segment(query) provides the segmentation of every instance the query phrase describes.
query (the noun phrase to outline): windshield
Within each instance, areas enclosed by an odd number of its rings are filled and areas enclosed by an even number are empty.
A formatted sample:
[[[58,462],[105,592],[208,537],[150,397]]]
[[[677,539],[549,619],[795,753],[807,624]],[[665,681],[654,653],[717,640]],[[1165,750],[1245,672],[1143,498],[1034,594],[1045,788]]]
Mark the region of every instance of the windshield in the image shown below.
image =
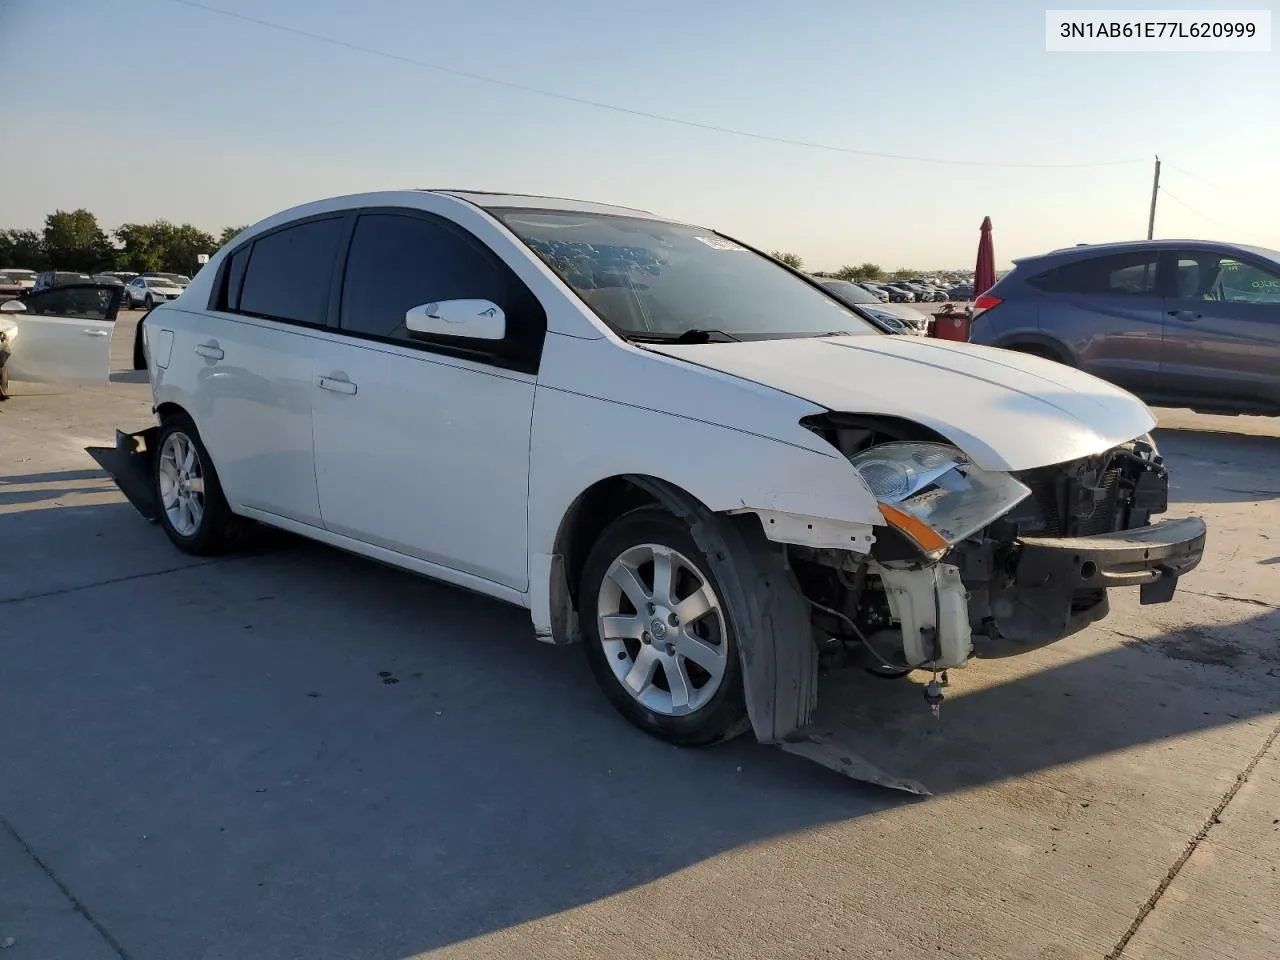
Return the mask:
[[[773,261],[702,228],[639,218],[563,211],[495,210],[504,223],[548,264],[608,325],[624,336],[674,338],[695,331],[720,331],[736,339],[770,339],[846,332],[853,334],[880,335],[878,328]]]
[[[160,287],[163,286],[174,286],[179,282],[174,278],[163,276],[151,276],[144,278],[147,285]]]
[[[836,280],[823,280],[821,284],[846,303],[857,304],[877,305],[881,303],[880,299],[858,285],[852,282]]]

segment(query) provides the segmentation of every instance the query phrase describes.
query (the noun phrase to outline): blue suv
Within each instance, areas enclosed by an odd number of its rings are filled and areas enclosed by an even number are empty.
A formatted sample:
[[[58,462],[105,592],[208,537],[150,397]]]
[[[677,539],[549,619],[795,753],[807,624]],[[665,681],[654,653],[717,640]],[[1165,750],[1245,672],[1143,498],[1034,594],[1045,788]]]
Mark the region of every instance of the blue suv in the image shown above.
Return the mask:
[[[1280,415],[1280,252],[1256,247],[1194,240],[1161,240],[1078,246],[1016,261],[1014,269],[976,301],[970,342],[1039,355],[1074,366],[1134,393],[1151,405],[1186,407],[1209,413]]]

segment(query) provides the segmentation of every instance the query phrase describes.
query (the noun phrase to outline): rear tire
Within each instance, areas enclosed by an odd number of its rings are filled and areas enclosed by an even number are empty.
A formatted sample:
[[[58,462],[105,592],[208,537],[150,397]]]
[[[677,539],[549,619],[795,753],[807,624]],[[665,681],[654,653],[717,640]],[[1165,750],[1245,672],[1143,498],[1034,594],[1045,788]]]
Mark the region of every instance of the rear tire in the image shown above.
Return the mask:
[[[138,371],[147,369],[147,361],[144,342],[143,325],[145,321],[145,315],[139,321],[136,327],[133,354],[133,370]]]
[[[153,469],[154,488],[160,511],[160,522],[171,542],[181,550],[192,555],[205,556],[221,552],[231,545],[243,522],[231,512],[223,494],[211,459],[199,436],[194,424],[185,413],[172,414],[164,420],[157,435]]]
[[[586,558],[577,598],[585,654],[596,681],[617,711],[646,733],[678,746],[701,746],[728,739],[747,728],[742,675],[733,623],[742,619],[732,616],[725,596],[686,524],[659,506],[645,506],[622,515],[605,529]]]

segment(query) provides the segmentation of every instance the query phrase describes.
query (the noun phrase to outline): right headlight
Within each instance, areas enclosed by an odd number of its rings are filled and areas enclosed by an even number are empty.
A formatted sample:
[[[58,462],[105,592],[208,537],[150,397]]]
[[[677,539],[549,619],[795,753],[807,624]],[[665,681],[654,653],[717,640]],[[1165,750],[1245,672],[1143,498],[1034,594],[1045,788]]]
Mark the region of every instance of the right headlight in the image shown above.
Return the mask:
[[[985,471],[973,465],[960,449],[944,444],[916,442],[894,442],[870,448],[850,458],[850,462],[876,498],[886,521],[918,545],[929,556],[936,557],[1004,514],[1030,494],[1030,489],[1008,473]]]

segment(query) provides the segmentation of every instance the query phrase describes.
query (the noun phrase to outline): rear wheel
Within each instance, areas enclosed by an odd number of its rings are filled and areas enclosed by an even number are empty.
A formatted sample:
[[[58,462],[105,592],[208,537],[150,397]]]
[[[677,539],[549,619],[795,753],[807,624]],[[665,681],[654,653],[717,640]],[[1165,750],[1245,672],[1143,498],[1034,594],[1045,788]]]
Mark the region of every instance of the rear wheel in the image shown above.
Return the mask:
[[[587,557],[579,591],[579,610],[588,662],[605,695],[626,718],[649,734],[678,745],[704,745],[732,737],[745,728],[746,710],[733,619],[708,563],[685,524],[664,509],[649,506],[626,513],[607,527]]]
[[[164,420],[157,435],[157,448],[153,463],[156,496],[161,508],[160,522],[169,538],[180,550],[195,555],[207,555],[219,552],[229,545],[240,521],[231,512],[223,495],[214,467],[192,421],[184,414],[174,414]]]

